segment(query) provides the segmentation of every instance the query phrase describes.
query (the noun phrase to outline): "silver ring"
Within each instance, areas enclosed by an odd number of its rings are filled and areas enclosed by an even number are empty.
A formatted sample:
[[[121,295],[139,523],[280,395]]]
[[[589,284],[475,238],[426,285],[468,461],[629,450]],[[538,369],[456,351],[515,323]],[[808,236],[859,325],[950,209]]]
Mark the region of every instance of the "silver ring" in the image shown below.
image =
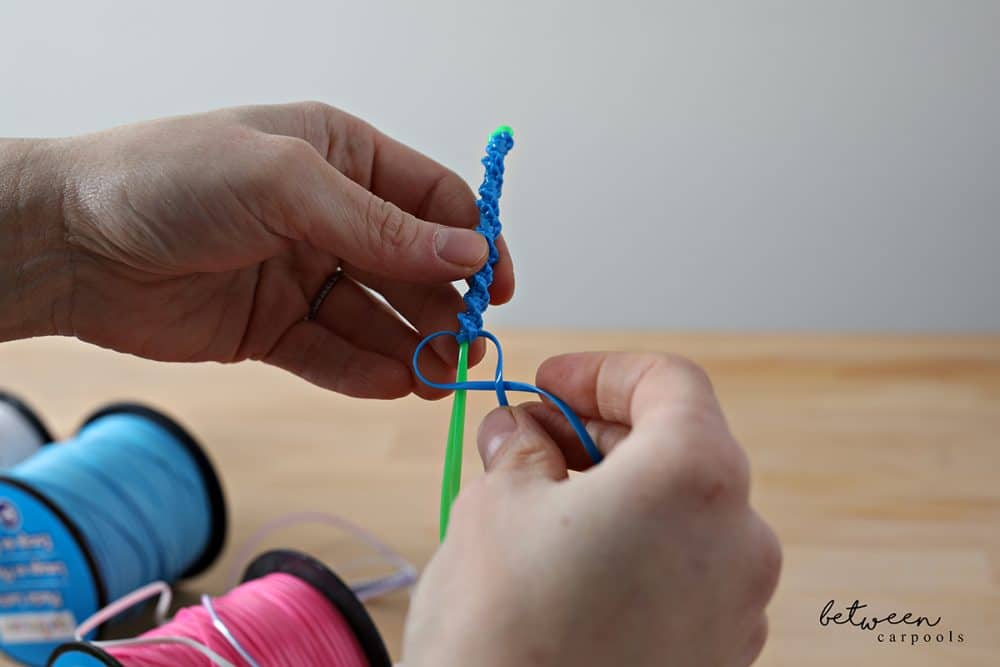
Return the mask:
[[[328,277],[312,301],[306,319],[312,321],[316,319],[324,301],[338,281],[343,277],[344,271],[339,268]]]

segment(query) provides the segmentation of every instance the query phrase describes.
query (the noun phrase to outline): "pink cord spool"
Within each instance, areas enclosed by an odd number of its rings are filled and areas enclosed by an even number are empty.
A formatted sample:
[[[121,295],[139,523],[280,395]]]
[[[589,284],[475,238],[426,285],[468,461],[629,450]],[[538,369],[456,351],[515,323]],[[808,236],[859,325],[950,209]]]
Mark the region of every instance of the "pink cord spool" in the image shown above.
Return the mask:
[[[243,583],[213,602],[214,610],[241,648],[261,667],[390,667],[391,660],[374,623],[348,586],[322,564],[308,556],[292,551],[270,551],[253,560],[245,573]],[[172,643],[113,646],[102,648],[83,641],[61,646],[50,659],[49,667],[214,667],[217,663],[191,647]],[[209,649],[236,667],[250,665],[234,644],[215,626],[207,607],[191,607],[182,610],[169,622],[141,636],[142,640],[169,637],[190,639]]]

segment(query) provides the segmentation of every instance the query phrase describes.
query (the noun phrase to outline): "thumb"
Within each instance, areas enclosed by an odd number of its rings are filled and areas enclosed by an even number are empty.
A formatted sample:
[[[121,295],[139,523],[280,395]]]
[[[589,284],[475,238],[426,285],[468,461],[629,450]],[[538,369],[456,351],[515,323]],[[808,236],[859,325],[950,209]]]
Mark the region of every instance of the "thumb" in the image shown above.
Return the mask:
[[[567,465],[561,450],[529,413],[521,407],[502,407],[494,410],[486,416],[480,426],[477,439],[479,452],[488,473],[503,471],[527,473],[554,480],[567,478]]]
[[[334,183],[326,191],[340,192],[339,202],[330,202],[333,208],[315,224],[309,226],[309,241],[341,257],[350,264],[365,271],[394,279],[422,283],[458,280],[473,275],[488,259],[488,247],[485,238],[475,230],[450,226],[423,220],[372,193],[332,168],[326,168],[326,174]]]

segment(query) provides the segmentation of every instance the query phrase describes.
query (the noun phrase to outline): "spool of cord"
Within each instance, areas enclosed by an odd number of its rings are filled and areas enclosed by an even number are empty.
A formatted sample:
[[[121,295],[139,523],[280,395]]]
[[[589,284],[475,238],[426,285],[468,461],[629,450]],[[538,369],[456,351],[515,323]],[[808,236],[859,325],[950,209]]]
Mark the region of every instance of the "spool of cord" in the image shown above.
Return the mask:
[[[199,573],[213,562],[225,541],[226,515],[221,487],[212,466],[195,440],[173,420],[150,408],[133,404],[114,404],[89,417],[73,438],[39,452],[0,474],[0,648],[12,658],[30,665],[44,665],[55,647],[72,638],[76,625],[112,600],[154,580],[173,581]]]
[[[51,434],[38,414],[20,398],[10,393],[0,391],[0,470],[4,470],[34,455],[40,448],[53,440]]]
[[[183,609],[170,621],[134,639],[95,643],[78,641],[63,646],[55,651],[47,667],[390,667],[391,661],[377,629],[361,603],[346,584],[318,560],[296,552],[280,550],[264,553],[250,564],[241,584],[222,597],[213,599],[203,596],[202,605]]]

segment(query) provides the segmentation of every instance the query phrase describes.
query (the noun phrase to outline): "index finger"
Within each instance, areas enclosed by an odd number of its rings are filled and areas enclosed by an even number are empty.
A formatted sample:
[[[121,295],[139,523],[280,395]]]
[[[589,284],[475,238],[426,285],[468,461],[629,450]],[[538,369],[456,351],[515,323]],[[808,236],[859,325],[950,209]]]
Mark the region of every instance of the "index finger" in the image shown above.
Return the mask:
[[[693,403],[719,409],[708,376],[694,363],[680,356],[648,353],[602,352],[582,352],[556,356],[544,361],[536,373],[536,384],[558,396],[569,404],[581,417],[632,426],[647,418],[659,414],[678,404]]]
[[[473,192],[467,183],[454,172],[416,150],[384,134],[361,119],[321,102],[302,102],[289,104],[243,107],[233,111],[240,120],[263,132],[300,138],[309,142],[333,167],[372,193],[420,219],[455,227],[474,228],[478,222],[478,213]],[[492,303],[504,303],[512,297],[514,286],[513,264],[502,237],[496,242],[500,253],[494,269],[494,281],[491,289]]]
[[[373,134],[374,142],[370,191],[422,219],[451,226],[473,228],[478,224],[479,214],[474,195],[468,184],[454,172],[412,148],[383,134],[369,125],[368,130]],[[509,301],[514,292],[514,274],[512,260],[502,233],[496,240],[498,257],[493,269],[493,281],[490,287],[491,303],[498,305]]]
[[[561,355],[546,361],[539,370],[537,382],[573,406],[582,416],[622,424],[631,429],[627,436],[620,436],[614,446],[615,462],[602,464],[600,474],[620,491],[627,488],[645,489],[650,497],[662,498],[664,493],[695,500],[702,507],[724,499],[745,502],[749,485],[748,461],[745,454],[729,433],[724,416],[705,372],[693,362],[675,355],[598,352]],[[635,497],[620,492],[622,498]]]

